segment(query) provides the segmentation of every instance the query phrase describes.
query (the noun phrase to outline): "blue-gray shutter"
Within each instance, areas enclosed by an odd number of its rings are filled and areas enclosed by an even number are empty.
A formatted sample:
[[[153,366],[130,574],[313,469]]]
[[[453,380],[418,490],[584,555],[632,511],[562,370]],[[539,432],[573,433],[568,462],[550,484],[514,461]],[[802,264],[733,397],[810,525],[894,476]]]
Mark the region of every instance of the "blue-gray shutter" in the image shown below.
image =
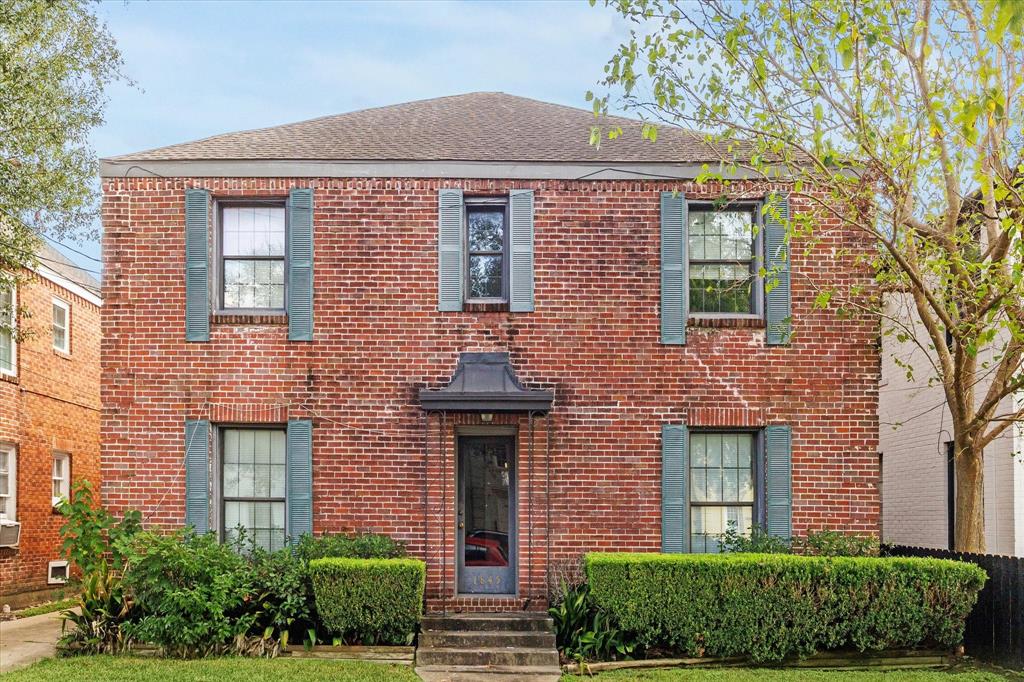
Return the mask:
[[[765,449],[766,471],[765,477],[766,523],[767,532],[772,536],[790,540],[792,535],[792,519],[791,428],[785,425],[773,425],[765,428]]]
[[[773,287],[766,295],[766,331],[768,345],[788,345],[791,334],[791,292],[789,246],[786,239],[786,225],[790,217],[789,194],[769,197],[769,202],[774,202],[774,210],[768,210],[764,215],[764,237],[766,262],[765,266],[769,272],[767,285],[773,283]]]
[[[289,341],[313,341],[313,190],[309,188],[291,190],[288,203],[288,234],[287,238],[288,276],[287,310],[289,327]]]
[[[312,421],[307,419],[288,420],[286,442],[286,480],[287,534],[293,543],[303,534],[312,534]]]
[[[209,439],[210,423],[206,420],[185,420],[185,525],[192,527],[197,534],[209,533],[210,492],[209,487]]]
[[[209,342],[209,280],[208,276],[209,206],[209,196],[207,190],[197,189],[186,189],[185,194],[185,211],[186,293],[185,310],[186,342]]]
[[[676,553],[687,552],[689,545],[688,541],[689,528],[687,490],[688,468],[688,437],[686,425],[666,424],[662,426],[662,553]]]
[[[463,241],[463,193],[461,189],[439,189],[438,228],[438,311],[461,311],[463,306],[464,266]]]
[[[532,190],[517,189],[510,191],[509,207],[510,211],[510,292],[509,311],[514,312],[532,312],[534,308],[534,194]]]
[[[666,344],[684,345],[685,340],[687,309],[686,272],[686,235],[687,207],[684,195],[678,192],[662,192],[660,204],[661,246],[661,300],[660,304],[661,334],[661,343]]]

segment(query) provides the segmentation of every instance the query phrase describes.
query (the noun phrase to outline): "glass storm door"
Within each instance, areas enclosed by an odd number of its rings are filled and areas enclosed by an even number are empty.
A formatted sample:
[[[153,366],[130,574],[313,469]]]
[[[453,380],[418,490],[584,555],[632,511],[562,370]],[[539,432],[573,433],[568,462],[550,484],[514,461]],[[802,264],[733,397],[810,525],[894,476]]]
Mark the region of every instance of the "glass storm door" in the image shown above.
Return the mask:
[[[462,436],[459,440],[459,490],[457,528],[459,565],[458,569],[459,593],[515,594],[515,488],[514,437],[494,437]]]

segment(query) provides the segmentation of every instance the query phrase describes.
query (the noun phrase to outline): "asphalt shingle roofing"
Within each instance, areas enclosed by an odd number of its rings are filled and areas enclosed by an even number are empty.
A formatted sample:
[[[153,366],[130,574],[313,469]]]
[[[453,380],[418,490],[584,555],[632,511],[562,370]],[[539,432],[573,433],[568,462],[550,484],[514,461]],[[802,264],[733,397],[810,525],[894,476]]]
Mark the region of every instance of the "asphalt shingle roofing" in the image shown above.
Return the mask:
[[[590,144],[590,131],[596,120],[591,111],[495,92],[478,92],[369,109],[266,128],[223,134],[195,141],[113,157],[111,161],[288,160],[349,161],[443,161],[609,163],[623,162],[674,163],[700,163],[717,161],[719,157],[699,135],[677,128],[661,126],[656,143],[641,139],[642,122],[622,117],[605,117],[596,123],[607,129],[620,125],[624,133],[616,140],[604,139],[599,148]]]

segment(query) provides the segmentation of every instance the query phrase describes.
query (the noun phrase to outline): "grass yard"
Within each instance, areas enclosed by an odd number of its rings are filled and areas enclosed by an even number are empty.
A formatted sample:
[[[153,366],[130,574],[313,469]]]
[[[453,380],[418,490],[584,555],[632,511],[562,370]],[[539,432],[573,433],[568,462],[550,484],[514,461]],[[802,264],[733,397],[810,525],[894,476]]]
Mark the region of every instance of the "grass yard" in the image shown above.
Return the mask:
[[[234,658],[221,658],[190,661],[104,656],[86,656],[71,658],[46,660],[29,667],[2,675],[4,682],[92,682],[100,680],[107,682],[319,682],[324,679],[336,682],[420,682],[410,666],[387,665],[361,662],[279,658],[274,660]]]
[[[713,669],[676,669],[655,670],[628,670],[604,672],[592,678],[563,675],[562,682],[578,682],[582,680],[593,679],[599,682],[805,682],[1004,682],[1008,679],[1021,679],[979,669],[931,670],[858,671],[747,669],[725,668]]]

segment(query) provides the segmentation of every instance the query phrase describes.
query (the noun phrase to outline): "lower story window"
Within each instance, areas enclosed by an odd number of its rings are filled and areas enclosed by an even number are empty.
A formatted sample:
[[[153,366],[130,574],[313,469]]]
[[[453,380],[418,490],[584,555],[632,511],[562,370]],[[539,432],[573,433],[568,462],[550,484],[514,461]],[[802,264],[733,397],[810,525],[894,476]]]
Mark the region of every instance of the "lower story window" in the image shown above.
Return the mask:
[[[754,433],[730,433],[696,432],[690,434],[690,552],[719,552],[719,539],[732,526],[738,534],[749,535],[754,521],[754,504],[755,458],[756,438]]]
[[[272,551],[284,548],[286,536],[285,522],[286,434],[285,429],[242,429],[222,428],[222,533],[225,540],[234,541],[244,532],[247,546],[251,544]]]
[[[14,521],[16,517],[16,451],[13,446],[0,444],[0,520]]]
[[[63,452],[53,452],[53,458],[52,481],[52,505],[56,507],[64,500],[69,498],[70,494],[70,454]]]

